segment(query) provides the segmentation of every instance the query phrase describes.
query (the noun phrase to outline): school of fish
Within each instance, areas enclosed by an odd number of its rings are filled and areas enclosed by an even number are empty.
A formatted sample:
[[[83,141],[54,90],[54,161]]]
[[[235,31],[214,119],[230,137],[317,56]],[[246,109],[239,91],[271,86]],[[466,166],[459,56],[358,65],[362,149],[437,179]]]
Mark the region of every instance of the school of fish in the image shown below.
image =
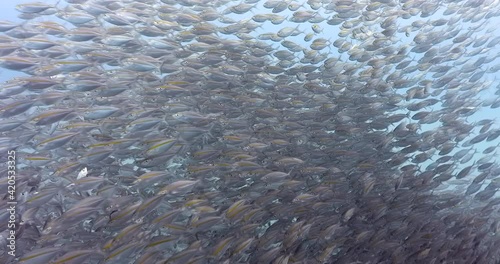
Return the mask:
[[[0,20],[0,74],[16,74],[0,86],[0,194],[7,190],[7,151],[16,150],[16,188],[17,204],[16,257],[7,254],[8,218],[7,193],[0,202],[0,263],[38,264],[42,263],[115,264],[292,263],[413,263],[500,264],[500,167],[497,160],[500,131],[500,78],[494,78],[500,69],[499,0],[266,0],[63,0],[53,4],[35,1],[16,6],[19,21]],[[493,114],[476,118],[482,110]]]

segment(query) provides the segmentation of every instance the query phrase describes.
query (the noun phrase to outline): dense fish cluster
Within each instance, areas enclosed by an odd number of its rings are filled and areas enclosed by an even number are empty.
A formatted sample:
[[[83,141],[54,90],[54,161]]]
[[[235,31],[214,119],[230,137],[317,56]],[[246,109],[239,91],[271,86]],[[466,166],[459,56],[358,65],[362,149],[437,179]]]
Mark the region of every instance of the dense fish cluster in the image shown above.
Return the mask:
[[[500,167],[496,160],[500,129],[496,121],[500,100],[497,73],[500,68],[500,35],[496,31],[500,0],[431,1],[417,0],[306,0],[228,1],[190,0],[67,0],[54,4],[35,2],[17,5],[20,22],[0,20],[0,65],[4,74],[16,74],[0,87],[0,120],[1,194],[7,189],[7,152],[16,149],[16,199],[16,257],[9,255],[7,245],[9,213],[6,194],[0,204],[0,263],[257,263],[480,263],[500,263],[500,195]],[[479,112],[486,110],[497,115],[478,117]]]

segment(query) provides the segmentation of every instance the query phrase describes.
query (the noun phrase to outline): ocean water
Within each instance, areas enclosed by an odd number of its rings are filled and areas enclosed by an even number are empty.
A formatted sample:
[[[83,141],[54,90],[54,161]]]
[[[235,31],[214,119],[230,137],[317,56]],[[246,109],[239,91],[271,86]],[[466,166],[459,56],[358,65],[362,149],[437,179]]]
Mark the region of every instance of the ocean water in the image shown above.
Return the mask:
[[[171,1],[122,1],[74,0],[37,2],[11,1],[5,3],[0,20],[17,23],[17,27],[1,32],[0,55],[0,139],[3,198],[0,228],[2,263],[499,263],[498,195],[500,168],[498,164],[500,86],[496,77],[499,67],[498,1]],[[16,163],[7,163],[14,149]],[[15,173],[15,185],[6,177]]]

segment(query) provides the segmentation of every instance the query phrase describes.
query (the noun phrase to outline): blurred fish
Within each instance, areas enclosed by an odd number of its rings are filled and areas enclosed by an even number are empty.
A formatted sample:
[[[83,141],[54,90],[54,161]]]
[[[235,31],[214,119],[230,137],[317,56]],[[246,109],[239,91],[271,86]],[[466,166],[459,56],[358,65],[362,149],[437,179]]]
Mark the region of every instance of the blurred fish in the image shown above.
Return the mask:
[[[19,259],[20,263],[28,264],[29,263],[47,263],[55,257],[61,251],[61,247],[44,247],[46,248],[42,248],[28,252],[30,253],[24,255]]]
[[[49,150],[61,147],[67,143],[73,138],[79,134],[80,133],[62,133],[58,135],[50,138],[49,138],[38,143],[36,146],[42,150]]]
[[[170,184],[162,189],[158,194],[158,195],[171,194],[182,194],[190,191],[199,181],[184,180],[180,180]]]

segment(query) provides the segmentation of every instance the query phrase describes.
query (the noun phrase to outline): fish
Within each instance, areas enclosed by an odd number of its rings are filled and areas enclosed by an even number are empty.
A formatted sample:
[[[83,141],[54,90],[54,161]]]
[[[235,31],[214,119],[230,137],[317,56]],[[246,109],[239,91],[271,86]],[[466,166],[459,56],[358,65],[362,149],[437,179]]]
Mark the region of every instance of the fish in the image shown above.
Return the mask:
[[[40,141],[37,145],[38,148],[45,150],[49,150],[53,149],[58,148],[66,144],[80,133],[61,133],[57,135],[48,139]]]
[[[98,255],[99,259],[103,259],[105,255],[101,252],[93,250],[75,250],[77,251],[69,252],[58,258],[54,260],[54,263],[78,263],[85,260],[90,258],[90,254],[95,259]]]
[[[199,183],[199,181],[185,180],[179,180],[168,185],[158,192],[158,195],[171,194],[179,194],[183,193],[188,192],[193,189],[193,187]]]
[[[54,6],[40,2],[35,2],[31,3],[25,3],[16,5],[16,10],[22,13],[39,13],[45,11],[50,8],[54,8],[52,7]]]
[[[22,263],[39,263],[40,261],[47,262],[54,258],[60,251],[60,247],[44,247],[46,248],[41,248],[37,250],[34,250],[22,256],[19,260]]]
[[[279,263],[298,262],[339,263],[429,263],[495,263],[500,262],[497,215],[500,170],[495,156],[500,134],[494,111],[500,106],[498,77],[498,30],[493,25],[499,13],[496,1],[427,2],[408,0],[400,4],[387,0],[367,2],[347,0],[334,1],[248,0],[244,1],[162,0],[123,1],[70,0],[53,3],[32,2],[10,7],[18,18],[0,21],[0,65],[3,77],[0,92],[0,155],[2,161],[0,185],[7,190],[15,178],[16,195],[4,193],[1,217],[5,231],[1,236],[8,236],[9,199],[16,199],[19,218],[16,224],[16,256],[21,263],[155,263]],[[4,261],[11,262],[12,256],[4,253]],[[8,239],[1,244],[8,250]]]

